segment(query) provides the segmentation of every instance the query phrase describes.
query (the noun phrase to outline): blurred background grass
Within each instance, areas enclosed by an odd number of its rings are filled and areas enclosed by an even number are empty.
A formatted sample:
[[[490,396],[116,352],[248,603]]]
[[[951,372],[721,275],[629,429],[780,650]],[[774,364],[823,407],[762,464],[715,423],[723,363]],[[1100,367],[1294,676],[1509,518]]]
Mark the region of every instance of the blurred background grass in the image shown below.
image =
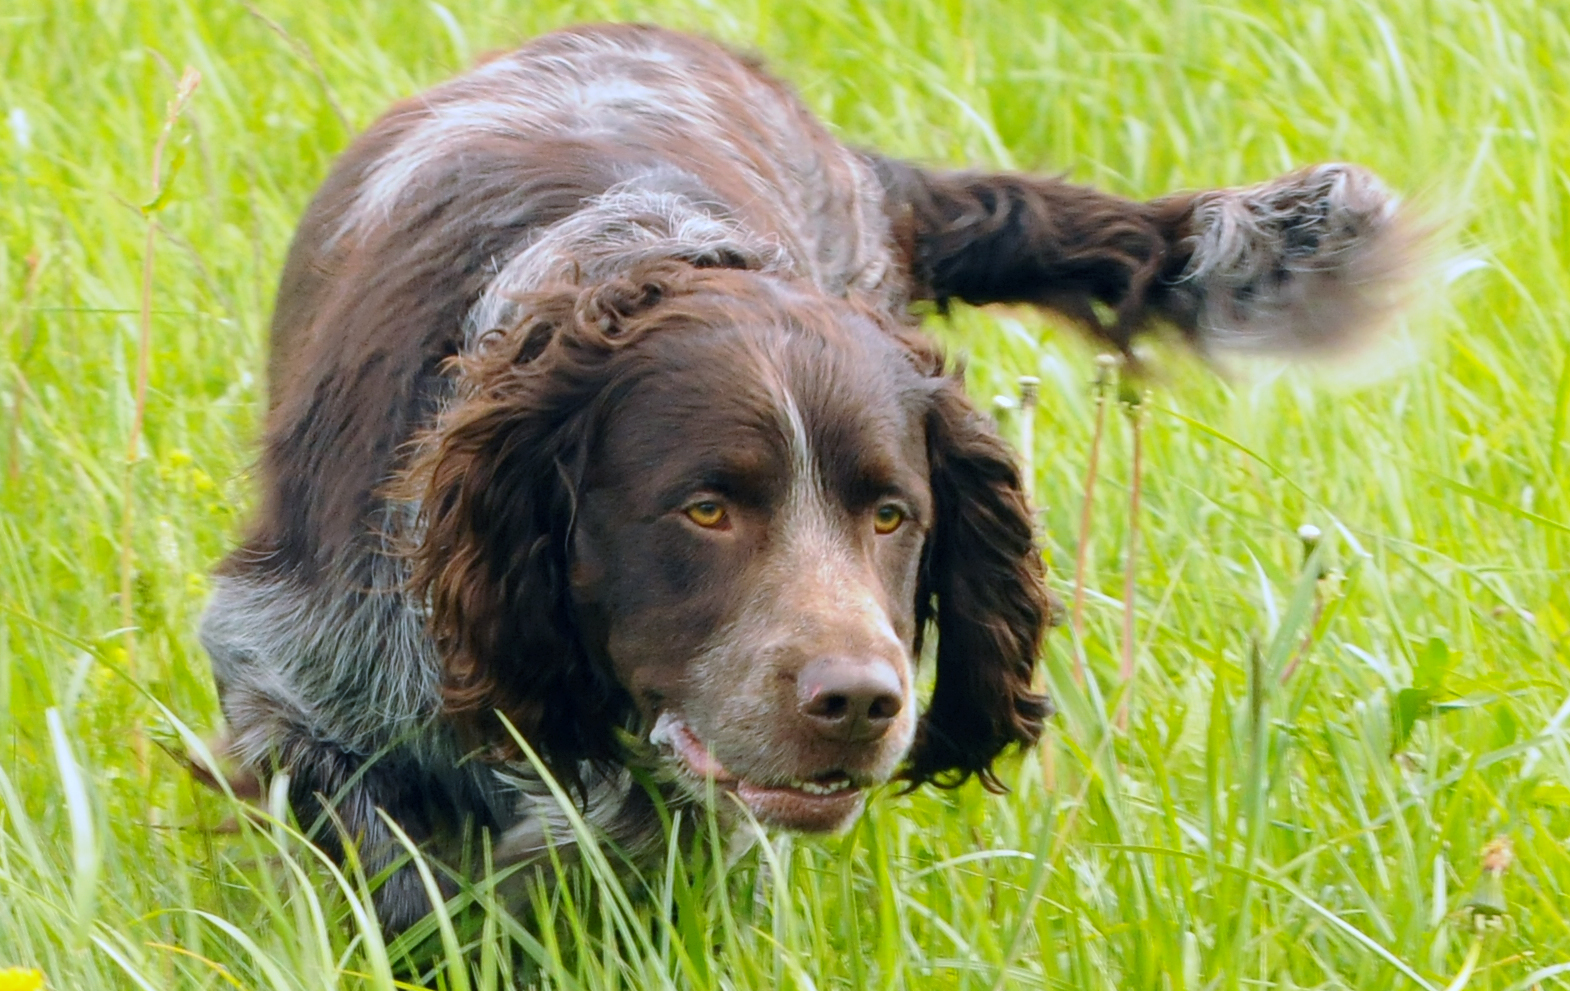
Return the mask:
[[[352,914],[355,903],[283,828],[220,827],[232,808],[196,786],[161,747],[218,719],[205,659],[193,637],[210,567],[233,541],[254,489],[247,473],[264,398],[265,319],[292,224],[335,154],[390,102],[538,32],[580,19],[644,19],[703,31],[762,53],[847,140],[929,162],[1053,170],[1133,196],[1256,180],[1313,161],[1366,163],[1452,225],[1448,261],[1374,369],[1302,371],[1260,365],[1223,377],[1173,355],[1142,408],[1146,452],[1136,602],[1136,677],[1118,677],[1132,428],[1113,408],[1091,530],[1081,685],[1068,632],[1050,638],[1046,668],[1063,710],[1041,752],[1009,766],[1006,798],[967,789],[883,797],[847,838],[778,845],[771,884],[757,885],[757,858],[675,874],[642,906],[591,911],[557,897],[548,924],[521,929],[494,907],[464,920],[430,969],[399,978],[435,987],[670,988],[1548,988],[1570,984],[1570,673],[1566,667],[1569,413],[1570,12],[1561,4],[1476,0],[1269,2],[960,0],[606,3],[0,0],[0,684],[0,964],[42,969],[50,988],[388,988],[401,945],[386,950]],[[1068,597],[1095,408],[1091,351],[1031,314],[959,312],[933,329],[971,360],[971,391],[984,402],[1029,374],[1042,380],[1032,453],[1054,583]],[[153,148],[178,76],[189,65],[202,77],[164,158],[168,194],[148,213]],[[149,215],[156,222],[145,421],[128,468]],[[1293,532],[1307,522],[1326,533],[1312,572]]]

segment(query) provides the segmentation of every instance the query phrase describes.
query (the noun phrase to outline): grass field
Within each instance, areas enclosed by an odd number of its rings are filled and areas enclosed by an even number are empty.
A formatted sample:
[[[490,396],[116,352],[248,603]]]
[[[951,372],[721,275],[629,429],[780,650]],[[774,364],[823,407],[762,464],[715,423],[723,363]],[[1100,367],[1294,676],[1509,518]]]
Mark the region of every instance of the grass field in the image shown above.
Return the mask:
[[[652,0],[642,3],[0,0],[0,558],[0,988],[104,988],[389,988],[397,980],[453,989],[1153,988],[1541,989],[1570,986],[1570,246],[1570,12],[1561,4],[1484,0],[1269,2],[965,0]],[[1120,677],[1132,432],[1127,413],[1112,405],[1089,544],[1081,684],[1068,631],[1050,638],[1045,667],[1062,710],[1041,752],[1006,765],[1004,798],[977,789],[882,796],[847,837],[781,845],[734,865],[671,873],[648,903],[556,898],[548,925],[487,909],[427,938],[437,961],[415,978],[353,913],[358,903],[283,826],[222,828],[232,806],[194,784],[164,749],[216,725],[215,697],[194,631],[211,566],[232,543],[254,492],[247,470],[264,401],[265,320],[291,225],[337,151],[386,105],[498,48],[562,23],[603,18],[660,20],[760,50],[847,139],[930,162],[1058,170],[1132,196],[1249,181],[1317,160],[1367,163],[1447,222],[1449,258],[1376,366],[1341,372],[1257,366],[1227,378],[1174,354],[1142,406],[1145,459],[1134,604],[1135,677]],[[933,328],[970,360],[974,395],[1012,394],[1018,375],[1042,378],[1032,454],[1054,584],[1069,598],[1095,410],[1093,353],[1074,337],[1025,314],[960,312]],[[164,150],[154,191],[154,145],[185,67],[201,76]],[[1326,535],[1310,568],[1294,532],[1308,522]],[[137,372],[144,331],[149,365],[141,403]]]

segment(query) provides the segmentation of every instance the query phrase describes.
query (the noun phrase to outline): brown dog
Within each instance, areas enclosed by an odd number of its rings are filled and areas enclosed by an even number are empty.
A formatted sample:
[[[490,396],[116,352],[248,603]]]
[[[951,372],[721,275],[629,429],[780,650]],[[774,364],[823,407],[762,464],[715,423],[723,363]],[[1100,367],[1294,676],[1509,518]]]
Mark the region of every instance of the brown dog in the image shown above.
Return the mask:
[[[284,271],[275,311],[262,507],[246,543],[223,564],[203,627],[238,760],[262,778],[286,771],[294,810],[334,854],[347,836],[373,871],[399,855],[377,808],[441,858],[472,828],[491,829],[501,861],[525,859],[569,835],[498,713],[575,789],[588,821],[631,851],[658,849],[655,805],[722,795],[722,817],[811,832],[839,829],[860,813],[866,791],[898,774],[913,783],[983,778],[1006,747],[1034,742],[1051,707],[1029,684],[1050,605],[1015,462],[908,314],[912,300],[1031,303],[1062,311],[1123,350],[1143,328],[1169,324],[1197,345],[1302,351],[1328,346],[1381,317],[1407,254],[1403,226],[1376,180],[1353,166],[1323,165],[1259,185],[1133,202],[1047,177],[933,172],[844,147],[758,65],[704,40],[647,27],[597,26],[555,33],[392,109],[349,149],[305,213]],[[384,925],[398,930],[429,908],[415,875],[402,869],[377,894]],[[915,665],[930,627],[936,634],[934,693],[918,715]],[[633,783],[633,768],[660,782],[657,795]]]

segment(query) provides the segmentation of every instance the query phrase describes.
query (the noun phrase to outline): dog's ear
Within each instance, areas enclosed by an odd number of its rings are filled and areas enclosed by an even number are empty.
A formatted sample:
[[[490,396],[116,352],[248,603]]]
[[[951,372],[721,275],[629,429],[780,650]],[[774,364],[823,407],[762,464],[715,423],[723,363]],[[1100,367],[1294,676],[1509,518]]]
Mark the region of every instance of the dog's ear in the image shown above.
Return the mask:
[[[1032,676],[1040,642],[1056,607],[1044,583],[1042,560],[1034,540],[1032,516],[1015,460],[991,423],[966,400],[957,375],[938,378],[926,422],[935,519],[925,553],[917,609],[918,632],[935,619],[938,637],[935,685],[929,707],[921,719],[904,777],[914,786],[928,781],[950,787],[976,774],[991,790],[1001,790],[992,763],[1008,746],[1035,743],[1052,708],[1048,698],[1032,690]]]
[[[505,756],[516,747],[495,713],[501,712],[559,776],[575,781],[578,761],[612,759],[615,732],[629,703],[612,678],[595,663],[578,635],[569,596],[569,555],[577,493],[602,397],[616,369],[616,356],[649,328],[648,312],[668,294],[679,273],[658,268],[631,278],[537,292],[520,299],[516,325],[483,335],[471,353],[454,360],[458,397],[419,443],[402,487],[422,506],[412,558],[411,594],[428,607],[430,627],[443,660],[447,711],[471,744]]]

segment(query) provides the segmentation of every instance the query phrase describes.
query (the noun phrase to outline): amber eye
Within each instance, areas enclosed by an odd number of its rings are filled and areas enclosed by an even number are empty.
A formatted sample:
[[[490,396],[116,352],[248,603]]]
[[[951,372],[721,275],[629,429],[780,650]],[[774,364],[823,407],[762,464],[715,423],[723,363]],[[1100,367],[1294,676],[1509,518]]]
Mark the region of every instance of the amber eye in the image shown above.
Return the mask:
[[[898,529],[905,519],[905,514],[898,506],[887,504],[878,508],[874,517],[874,526],[875,532],[881,535],[887,535]]]
[[[725,521],[726,513],[723,507],[717,502],[705,500],[694,504],[686,508],[685,512],[689,519],[698,525],[707,528],[717,527]]]

